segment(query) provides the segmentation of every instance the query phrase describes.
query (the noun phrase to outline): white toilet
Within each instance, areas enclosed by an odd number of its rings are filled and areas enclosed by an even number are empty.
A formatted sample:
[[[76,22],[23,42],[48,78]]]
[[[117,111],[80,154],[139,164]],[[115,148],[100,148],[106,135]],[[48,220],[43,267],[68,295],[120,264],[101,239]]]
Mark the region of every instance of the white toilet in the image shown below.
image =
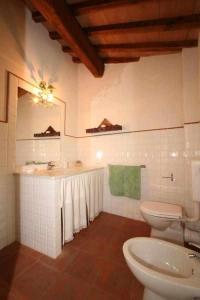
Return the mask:
[[[178,205],[161,202],[149,201],[145,201],[141,203],[140,208],[142,214],[147,223],[156,229],[160,230],[164,230],[168,228],[173,222],[178,221],[188,221],[193,222],[199,220],[200,212],[200,184],[199,186],[200,178],[200,160],[194,160],[191,164],[192,189],[192,200],[194,207],[194,217],[190,218],[183,215],[183,211],[182,207]]]
[[[168,228],[174,221],[180,221],[183,217],[183,210],[181,206],[167,203],[151,201],[145,201],[141,203],[140,208],[142,214],[146,222],[154,228],[160,230],[164,230]]]

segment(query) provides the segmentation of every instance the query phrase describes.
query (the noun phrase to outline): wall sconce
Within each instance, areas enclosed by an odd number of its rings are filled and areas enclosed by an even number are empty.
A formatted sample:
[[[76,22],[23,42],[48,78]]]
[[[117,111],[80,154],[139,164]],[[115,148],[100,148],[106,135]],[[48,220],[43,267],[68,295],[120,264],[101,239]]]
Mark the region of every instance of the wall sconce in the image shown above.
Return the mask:
[[[53,93],[54,87],[52,85],[48,85],[45,81],[41,81],[39,85],[39,89],[38,87],[35,92],[36,93],[36,97],[33,100],[33,102],[37,104],[41,104],[48,107],[53,105],[54,104],[53,100],[54,98]]]

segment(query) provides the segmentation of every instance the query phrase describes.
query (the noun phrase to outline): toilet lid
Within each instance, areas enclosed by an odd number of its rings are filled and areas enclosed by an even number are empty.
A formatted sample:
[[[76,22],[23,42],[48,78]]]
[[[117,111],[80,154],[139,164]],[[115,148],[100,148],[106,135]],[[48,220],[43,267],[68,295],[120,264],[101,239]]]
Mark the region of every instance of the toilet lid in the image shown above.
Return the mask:
[[[176,219],[178,219],[182,217],[182,208],[181,206],[172,204],[159,202],[149,201],[143,201],[140,207],[143,212],[154,216],[171,218]]]

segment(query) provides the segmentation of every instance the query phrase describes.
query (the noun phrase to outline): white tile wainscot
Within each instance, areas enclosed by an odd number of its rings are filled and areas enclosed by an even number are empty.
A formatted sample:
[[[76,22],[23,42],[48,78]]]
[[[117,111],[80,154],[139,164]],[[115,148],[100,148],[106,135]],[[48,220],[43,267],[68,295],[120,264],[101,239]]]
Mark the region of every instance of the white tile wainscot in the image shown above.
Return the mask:
[[[45,170],[36,172],[32,174],[26,174],[22,173],[16,175],[17,205],[17,209],[18,231],[17,236],[20,243],[40,252],[53,258],[55,258],[62,252],[62,237],[61,210],[62,206],[60,201],[61,197],[61,179],[78,175],[82,173],[88,173],[95,174],[94,170],[103,174],[103,168],[77,168],[72,169],[49,171]]]

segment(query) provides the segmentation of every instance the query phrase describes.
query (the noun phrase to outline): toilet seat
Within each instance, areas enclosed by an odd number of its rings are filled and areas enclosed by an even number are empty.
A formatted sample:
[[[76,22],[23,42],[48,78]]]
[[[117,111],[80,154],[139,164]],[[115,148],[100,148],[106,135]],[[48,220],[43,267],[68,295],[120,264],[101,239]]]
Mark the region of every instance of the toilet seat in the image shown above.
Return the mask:
[[[146,201],[142,202],[140,207],[143,212],[152,216],[163,218],[174,219],[179,219],[183,217],[182,207],[178,205],[171,204],[162,202],[150,201]]]

